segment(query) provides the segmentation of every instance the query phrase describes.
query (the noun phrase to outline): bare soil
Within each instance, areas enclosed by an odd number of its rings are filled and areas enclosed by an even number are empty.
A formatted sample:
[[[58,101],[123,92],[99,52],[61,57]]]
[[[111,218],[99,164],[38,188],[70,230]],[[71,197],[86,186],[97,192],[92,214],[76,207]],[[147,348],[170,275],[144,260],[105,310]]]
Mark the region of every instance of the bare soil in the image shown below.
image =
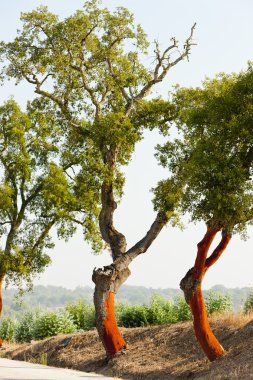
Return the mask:
[[[141,328],[121,329],[129,347],[125,354],[119,354],[114,358],[108,361],[105,356],[103,348],[98,338],[96,331],[66,335],[61,335],[38,342],[16,346],[12,345],[5,345],[0,351],[1,356],[19,360],[39,362],[47,360],[48,365],[77,369],[88,372],[95,372],[109,376],[116,376],[124,379],[135,380],[143,379],[147,380],[194,379],[209,380],[237,379],[244,380],[253,379],[253,316],[238,315],[216,316],[211,319],[211,325],[216,335],[227,352],[223,357],[211,363],[207,360],[197,344],[193,331],[191,322],[180,323],[173,325],[166,325]]]

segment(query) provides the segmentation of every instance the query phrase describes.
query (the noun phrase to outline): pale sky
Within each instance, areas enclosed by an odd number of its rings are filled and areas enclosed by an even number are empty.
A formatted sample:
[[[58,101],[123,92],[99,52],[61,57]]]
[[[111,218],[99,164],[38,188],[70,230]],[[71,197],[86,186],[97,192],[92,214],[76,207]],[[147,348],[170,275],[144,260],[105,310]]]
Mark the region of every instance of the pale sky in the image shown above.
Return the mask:
[[[192,25],[197,22],[195,37],[197,45],[192,50],[189,62],[182,62],[172,69],[163,83],[155,88],[155,95],[162,94],[165,98],[172,85],[178,83],[184,86],[198,86],[206,76],[212,77],[219,72],[237,72],[247,67],[247,60],[253,60],[253,24],[252,20],[253,4],[252,0],[145,0],[104,0],[102,4],[113,10],[117,6],[124,6],[134,13],[136,22],[141,24],[148,35],[150,41],[159,40],[162,46],[166,47],[171,37],[175,36],[182,44],[188,36]],[[147,253],[137,258],[131,265],[132,274],[125,284],[132,285],[140,285],[157,288],[178,287],[181,279],[189,268],[193,266],[196,253],[196,244],[202,239],[205,229],[204,224],[193,225],[187,224],[184,231],[169,227],[164,229]],[[162,168],[158,167],[153,157],[154,147],[162,138],[156,133],[148,134],[144,141],[138,145],[126,173],[127,178],[124,198],[117,211],[115,223],[117,228],[126,235],[129,247],[143,236],[154,219],[150,189],[167,174]],[[73,288],[77,286],[92,285],[91,277],[93,268],[105,265],[111,261],[109,255],[104,252],[97,256],[92,256],[88,245],[83,242],[81,231],[66,243],[62,241],[56,242],[56,247],[51,253],[53,263],[35,283],[45,285],[49,284]],[[249,229],[249,238],[246,242],[235,236],[220,260],[207,274],[203,284],[206,289],[218,283],[230,287],[253,286],[253,252],[252,229]],[[14,38],[19,24],[19,12],[31,10],[42,4],[48,6],[50,10],[65,18],[85,3],[80,0],[63,1],[57,0],[11,0],[1,3],[0,26],[0,39],[7,41]],[[27,99],[34,97],[33,88],[24,83],[16,87],[10,82],[0,88],[0,99],[1,103],[11,95],[24,106]],[[153,60],[151,48],[150,62]]]

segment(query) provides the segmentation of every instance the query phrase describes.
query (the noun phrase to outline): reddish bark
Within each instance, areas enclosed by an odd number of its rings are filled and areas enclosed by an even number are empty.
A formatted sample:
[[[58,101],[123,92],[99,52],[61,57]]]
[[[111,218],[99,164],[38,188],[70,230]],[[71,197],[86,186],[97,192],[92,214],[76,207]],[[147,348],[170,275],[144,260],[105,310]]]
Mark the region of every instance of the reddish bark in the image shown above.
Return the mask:
[[[208,227],[206,233],[204,237],[200,243],[198,243],[198,249],[194,267],[193,272],[193,278],[199,281],[201,281],[204,275],[205,271],[205,264],[208,252],[211,245],[218,231]]]
[[[201,283],[207,270],[217,261],[226,248],[231,238],[230,234],[223,233],[221,241],[211,255],[207,258],[208,251],[215,236],[217,231],[209,227],[202,241],[198,245],[197,257],[193,269],[187,273],[186,277],[181,282],[185,295],[186,300],[190,305],[193,318],[194,329],[196,337],[209,360],[212,361],[216,359],[224,354],[224,350],[211,330],[208,320],[204,299],[201,288]]]
[[[222,238],[219,244],[210,256],[206,259],[205,266],[205,273],[219,258],[222,254],[226,248],[231,239],[231,235],[226,233],[227,234],[223,233],[222,236]]]
[[[104,333],[104,342],[106,346],[106,350],[109,355],[113,355],[124,348],[126,348],[126,343],[121,334],[118,328],[115,315],[114,305],[115,295],[113,292],[109,292],[108,297],[106,300],[106,310],[107,314],[106,318],[103,323]]]
[[[0,318],[2,315],[2,310],[3,306],[2,297],[2,288],[4,277],[3,275],[0,279]],[[2,346],[3,342],[2,338],[0,338],[0,347]]]
[[[201,286],[199,286],[194,293],[192,298],[189,303],[190,305],[193,317],[193,322],[195,334],[197,339],[206,355],[211,362],[224,354],[224,350],[213,333],[209,324],[204,300],[202,293]]]

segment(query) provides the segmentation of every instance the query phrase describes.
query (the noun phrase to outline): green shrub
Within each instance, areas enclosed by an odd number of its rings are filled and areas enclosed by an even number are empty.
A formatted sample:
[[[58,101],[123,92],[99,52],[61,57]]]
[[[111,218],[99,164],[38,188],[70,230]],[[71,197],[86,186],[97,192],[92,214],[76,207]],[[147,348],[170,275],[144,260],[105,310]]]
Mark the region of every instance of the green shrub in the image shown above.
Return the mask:
[[[151,300],[150,305],[147,310],[148,316],[148,323],[151,325],[157,325],[169,323],[174,323],[177,321],[177,317],[175,313],[174,306],[173,302],[168,300],[157,294],[153,294]]]
[[[116,304],[116,317],[119,325],[126,327],[141,327],[149,325],[157,325],[169,323],[175,323],[178,319],[174,303],[172,301],[168,301],[159,295],[154,294],[151,299],[150,305],[141,305],[133,306],[120,303]]]
[[[247,297],[243,307],[244,313],[249,313],[253,311],[253,292],[251,293],[247,296]]]
[[[227,312],[232,310],[232,301],[230,296],[219,293],[218,292],[210,291],[205,298],[207,299],[205,300],[206,306],[207,314],[210,315],[214,313],[222,313]]]
[[[77,330],[89,330],[93,327],[95,326],[95,311],[94,306],[92,306],[88,304],[84,301],[82,300],[78,300],[77,302],[73,304],[69,304],[66,306],[66,310],[68,314],[72,320]]]
[[[33,331],[33,339],[38,340],[45,339],[43,338],[54,336],[58,334],[62,333],[66,334],[75,332],[77,329],[68,313],[64,313],[48,312],[39,316],[35,321]]]
[[[31,342],[32,339],[34,339],[34,326],[37,320],[41,314],[41,310],[37,309],[33,310],[32,310],[25,312],[21,319],[18,323],[15,330],[15,341],[18,342]]]
[[[120,301],[118,302],[116,302],[115,307],[115,314],[117,322],[119,326],[122,326],[122,322],[121,317],[124,313],[127,306],[128,307],[129,305]]]
[[[129,327],[141,327],[149,325],[148,321],[148,317],[147,306],[143,305],[132,306],[128,305],[124,305],[124,306],[121,311],[120,317],[118,321],[118,322],[120,326]]]
[[[186,302],[183,296],[179,296],[175,298],[174,303],[174,314],[176,318],[176,322],[183,321],[191,320],[192,316],[191,315],[191,311],[189,306]]]
[[[0,325],[0,337],[5,341],[11,342],[15,341],[14,335],[16,326],[17,324],[17,320],[11,317],[6,317],[2,319]]]

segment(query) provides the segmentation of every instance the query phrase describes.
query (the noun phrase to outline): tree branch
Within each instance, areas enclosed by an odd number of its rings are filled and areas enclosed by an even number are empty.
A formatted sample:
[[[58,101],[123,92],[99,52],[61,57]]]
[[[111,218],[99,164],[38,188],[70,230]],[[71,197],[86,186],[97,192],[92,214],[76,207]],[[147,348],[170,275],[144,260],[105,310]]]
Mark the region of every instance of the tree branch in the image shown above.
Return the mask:
[[[206,259],[205,264],[205,272],[217,261],[222,254],[226,248],[232,236],[224,231],[222,231],[222,237],[220,242],[218,245],[209,257]]]
[[[96,111],[96,115],[95,116],[97,120],[99,118],[101,109],[100,104],[96,97],[95,96],[95,92],[88,84],[85,77],[85,73],[82,67],[81,66],[80,71],[83,83],[84,88],[89,94],[92,102],[95,107]]]
[[[114,72],[113,71],[111,60],[108,57],[106,60],[108,66],[109,72],[112,77],[114,80],[117,85],[118,83],[117,78]],[[128,103],[130,103],[132,100],[127,93],[124,87],[120,86],[119,85],[120,92],[121,90],[122,95],[127,102]]]
[[[115,202],[113,192],[113,188],[112,184],[103,183],[101,190],[101,196],[102,208],[99,217],[99,225],[101,233],[103,240],[109,244],[111,249],[112,253],[113,260],[116,260],[120,256],[126,251],[126,241],[125,236],[118,231],[114,228],[113,217],[114,213],[117,207],[117,203]]]
[[[190,35],[185,42],[183,52],[175,60],[171,61],[171,54],[169,54],[170,51],[178,47],[178,43],[175,38],[171,39],[173,43],[169,47],[165,49],[163,53],[161,54],[158,43],[156,41],[156,47],[155,51],[157,63],[154,70],[153,74],[153,78],[147,82],[137,95],[133,99],[133,100],[128,103],[126,109],[126,115],[129,116],[132,109],[135,103],[139,101],[145,97],[149,94],[154,85],[162,81],[170,69],[174,66],[179,62],[185,58],[189,58],[190,51],[192,46],[195,45],[192,41],[194,30],[196,26],[195,22],[193,26],[192,26]]]
[[[123,255],[115,260],[113,264],[117,271],[120,271],[124,269],[129,266],[129,265],[133,260],[135,258],[139,255],[146,252],[147,250],[156,238],[162,229],[166,224],[168,221],[168,217],[163,213],[158,213],[155,220],[152,224],[150,228],[144,237],[131,248]]]
[[[57,220],[56,218],[48,222],[48,223],[37,239],[32,249],[33,251],[37,249],[43,242],[47,236],[50,230],[56,222]]]

